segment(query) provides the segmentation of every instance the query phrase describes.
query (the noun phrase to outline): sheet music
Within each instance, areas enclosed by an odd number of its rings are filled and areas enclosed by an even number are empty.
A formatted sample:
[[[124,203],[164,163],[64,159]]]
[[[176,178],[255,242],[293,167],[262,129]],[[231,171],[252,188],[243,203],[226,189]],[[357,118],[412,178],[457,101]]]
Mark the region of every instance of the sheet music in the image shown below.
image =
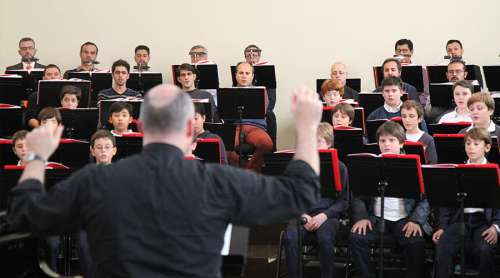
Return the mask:
[[[228,224],[228,225],[225,232],[224,239],[224,243],[221,251],[221,255],[229,255],[231,238],[232,230],[232,224]]]

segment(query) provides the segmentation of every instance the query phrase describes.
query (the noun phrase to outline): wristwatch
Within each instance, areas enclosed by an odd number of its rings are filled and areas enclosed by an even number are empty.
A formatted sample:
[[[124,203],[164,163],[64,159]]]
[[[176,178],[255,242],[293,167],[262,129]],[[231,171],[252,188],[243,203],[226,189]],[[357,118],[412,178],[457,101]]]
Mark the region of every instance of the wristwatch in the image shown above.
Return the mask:
[[[39,160],[45,163],[47,163],[47,160],[41,156],[37,154],[32,153],[28,153],[26,160],[27,162],[36,161],[34,160]]]

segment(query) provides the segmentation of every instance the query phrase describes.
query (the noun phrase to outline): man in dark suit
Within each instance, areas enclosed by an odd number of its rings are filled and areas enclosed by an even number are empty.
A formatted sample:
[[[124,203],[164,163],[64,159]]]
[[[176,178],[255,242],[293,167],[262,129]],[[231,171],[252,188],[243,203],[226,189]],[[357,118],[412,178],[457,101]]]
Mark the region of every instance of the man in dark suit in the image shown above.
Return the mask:
[[[340,62],[335,62],[331,67],[331,71],[330,76],[332,80],[336,79],[341,81],[344,85],[344,94],[343,98],[348,99],[353,99],[357,101],[359,92],[353,89],[346,85],[347,73],[346,65]]]
[[[19,42],[19,48],[18,52],[21,57],[21,62],[17,64],[13,65],[7,67],[6,70],[31,70],[36,68],[41,69],[45,68],[45,66],[34,61],[33,60],[34,56],[35,58],[36,50],[35,43],[33,39],[29,37],[23,37]]]
[[[69,79],[69,73],[74,72],[88,71],[91,72],[100,70],[95,67],[95,64],[97,64],[96,60],[98,52],[98,48],[96,44],[92,42],[86,42],[81,45],[80,53],[81,63],[77,68],[68,70],[64,73],[64,79]]]
[[[401,64],[399,60],[394,58],[389,58],[384,61],[382,65],[383,74],[384,80],[388,77],[394,77],[401,78],[401,74],[402,68]],[[408,99],[411,99],[420,102],[419,97],[417,91],[415,87],[405,82],[402,82],[402,90],[408,94]],[[382,92],[383,88],[380,86],[373,91],[375,92]]]

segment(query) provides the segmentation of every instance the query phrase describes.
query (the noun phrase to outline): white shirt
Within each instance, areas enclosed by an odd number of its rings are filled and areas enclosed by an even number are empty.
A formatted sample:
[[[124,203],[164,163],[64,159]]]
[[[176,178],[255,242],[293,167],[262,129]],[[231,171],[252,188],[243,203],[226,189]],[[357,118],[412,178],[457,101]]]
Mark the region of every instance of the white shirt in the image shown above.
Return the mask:
[[[406,214],[404,203],[404,199],[400,198],[386,197],[384,199],[384,219],[391,221],[397,221],[404,218],[408,217],[407,212]],[[381,218],[381,198],[376,196],[374,203],[374,215]]]
[[[444,114],[441,118],[438,123],[440,124],[443,123],[448,123],[467,122],[472,122],[470,115],[464,115],[466,116],[457,113],[457,108],[454,109],[454,110],[448,113]]]
[[[419,131],[418,133],[414,134],[412,134],[406,133],[406,140],[413,142],[418,142],[418,141],[424,133],[423,131]]]
[[[28,65],[32,66],[31,67],[31,71],[33,69],[35,69],[35,62],[28,63],[22,62],[23,66],[23,69],[26,70],[27,70]]]
[[[491,133],[495,131],[496,127],[495,123],[492,121],[490,121],[490,124],[487,130]],[[472,125],[465,130],[467,131],[471,130],[474,126]]]
[[[475,213],[484,213],[484,209],[482,208],[464,208],[464,213],[468,214]],[[478,164],[486,164],[488,163],[486,158],[484,157],[482,162]],[[468,159],[466,163],[467,164],[471,164],[470,159]]]
[[[394,113],[399,112],[401,107],[403,103],[401,101],[399,104],[396,108],[390,106],[384,102],[384,109],[390,113]]]

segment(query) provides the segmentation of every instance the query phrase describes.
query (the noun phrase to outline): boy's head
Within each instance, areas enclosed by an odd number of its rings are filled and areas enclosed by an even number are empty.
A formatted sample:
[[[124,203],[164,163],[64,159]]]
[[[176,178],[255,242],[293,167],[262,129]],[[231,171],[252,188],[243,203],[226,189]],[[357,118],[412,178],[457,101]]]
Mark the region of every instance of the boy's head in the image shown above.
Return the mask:
[[[464,80],[460,80],[455,83],[454,84],[452,88],[454,99],[455,105],[456,103],[457,108],[462,109],[467,109],[467,104],[468,100],[471,96],[473,91],[473,87],[468,81]]]
[[[62,88],[60,95],[60,103],[62,108],[72,109],[76,109],[77,108],[82,95],[81,89],[78,87],[71,85],[67,85]]]
[[[474,126],[484,127],[486,128],[489,126],[491,118],[494,112],[495,108],[495,103],[489,92],[479,92],[472,95],[467,101],[467,105],[471,114],[472,121]]]
[[[406,139],[405,132],[403,128],[400,124],[393,121],[389,121],[381,125],[377,130],[376,135],[376,139],[378,143],[381,153],[386,154],[400,154],[402,148],[405,140]]]
[[[333,133],[333,128],[330,124],[325,122],[321,122],[318,126],[317,135],[317,148],[320,149],[328,149],[332,147],[333,145],[334,138]]]
[[[91,138],[90,145],[90,151],[91,155],[95,158],[97,164],[110,164],[113,158],[117,151],[115,137],[107,130],[99,130],[93,134]]]
[[[329,79],[324,81],[321,87],[321,95],[324,101],[329,105],[335,104],[341,100],[344,94],[344,86],[342,81],[337,79]]]
[[[344,103],[338,103],[332,110],[332,125],[335,126],[351,126],[354,119],[355,114],[354,109],[350,104]]]
[[[464,135],[465,149],[466,153],[471,163],[478,163],[482,162],[487,153],[490,151],[492,142],[490,135],[487,129],[483,128],[472,128]]]
[[[419,131],[419,125],[420,123],[423,119],[423,114],[424,114],[422,106],[420,104],[413,100],[407,100],[402,104],[401,109],[401,116],[403,124],[406,130],[411,132],[414,131]]]
[[[133,117],[132,115],[133,109],[132,105],[130,103],[122,101],[118,101],[113,103],[110,107],[109,112],[109,122],[113,125],[113,129],[116,133],[120,134],[124,133],[128,131],[129,124],[132,123]]]
[[[26,136],[28,132],[27,130],[20,130],[16,132],[15,132],[12,138],[12,149],[14,153],[18,158],[23,166],[25,163],[28,151],[27,149],[26,140]]]
[[[403,94],[402,87],[402,83],[400,78],[398,77],[389,76],[382,81],[382,85],[383,95],[385,103],[386,104],[392,107],[394,107],[398,106],[401,102],[401,98]]]
[[[194,124],[193,126],[195,137],[204,132],[204,128],[203,124],[205,123],[206,119],[206,113],[204,105],[201,103],[195,103],[194,105],[195,109]]]
[[[45,107],[40,111],[38,115],[38,119],[40,123],[41,126],[45,125],[48,126],[55,131],[56,127],[61,124],[61,115],[59,111],[59,110],[53,107]]]

